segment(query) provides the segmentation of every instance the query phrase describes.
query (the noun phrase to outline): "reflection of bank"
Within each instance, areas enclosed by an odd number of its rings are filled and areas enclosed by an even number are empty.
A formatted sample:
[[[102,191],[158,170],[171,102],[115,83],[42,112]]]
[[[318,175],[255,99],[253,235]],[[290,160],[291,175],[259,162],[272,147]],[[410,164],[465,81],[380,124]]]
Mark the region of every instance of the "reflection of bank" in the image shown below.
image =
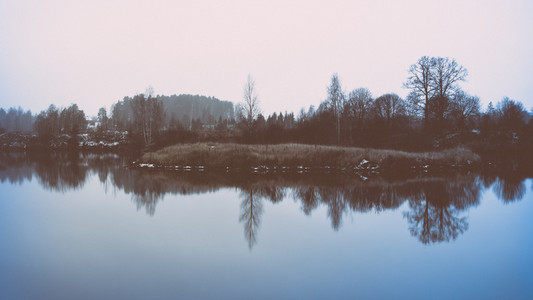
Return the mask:
[[[527,177],[518,172],[511,170],[505,170],[502,172],[497,173],[493,172],[485,174],[485,173],[479,175],[480,180],[483,182],[485,188],[493,187],[493,191],[499,199],[506,203],[517,201],[521,200],[524,196],[526,191],[525,180]],[[532,189],[533,191],[533,184]]]
[[[412,235],[418,237],[422,243],[427,244],[452,241],[468,229],[468,223],[466,217],[459,216],[467,209],[478,204],[482,186],[475,176],[464,176],[451,179],[436,178],[396,183],[360,184],[333,186],[308,186],[303,183],[295,187],[291,187],[293,198],[302,203],[302,209],[307,215],[321,204],[327,205],[327,214],[333,229],[338,231],[342,224],[342,216],[351,211],[364,212],[374,211],[378,212],[389,209],[398,209],[405,201],[409,201],[410,212],[403,213],[410,225],[409,229]],[[264,192],[265,188],[258,188],[259,184],[255,183],[253,187],[241,188],[241,199],[242,197],[240,220],[244,226],[244,233],[250,249],[256,244],[263,211],[263,198],[267,198]]]
[[[378,212],[397,209],[408,200],[410,210],[404,213],[410,232],[424,244],[429,244],[454,240],[468,229],[468,220],[461,216],[467,209],[478,204],[482,189],[491,189],[505,203],[522,199],[525,194],[525,176],[515,173],[454,175],[449,177],[416,177],[403,180],[388,180],[376,177],[363,181],[356,175],[315,173],[303,174],[280,173],[270,174],[198,172],[185,172],[130,169],[126,167],[131,160],[115,155],[42,153],[29,155],[22,153],[0,153],[0,180],[19,184],[34,177],[47,189],[60,192],[81,188],[92,173],[105,185],[111,185],[131,196],[132,201],[149,215],[154,215],[157,205],[166,194],[183,195],[206,193],[229,187],[240,191],[241,203],[239,221],[244,225],[244,233],[250,249],[257,243],[257,236],[260,228],[264,201],[279,202],[289,195],[301,204],[302,211],[308,215],[323,204],[326,208],[333,230],[340,230],[344,216],[351,212]]]
[[[468,228],[467,219],[459,216],[466,208],[479,204],[481,185],[475,176],[460,176],[452,178],[427,178],[402,182],[386,182],[344,185],[345,186],[302,186],[294,188],[293,197],[302,203],[303,210],[307,215],[321,203],[326,205],[328,217],[334,230],[338,230],[342,225],[342,218],[347,212],[354,211],[363,213],[371,211],[378,212],[385,210],[393,210],[399,208],[405,201],[409,201],[410,212],[403,213],[410,225],[410,232],[425,244],[454,240]]]

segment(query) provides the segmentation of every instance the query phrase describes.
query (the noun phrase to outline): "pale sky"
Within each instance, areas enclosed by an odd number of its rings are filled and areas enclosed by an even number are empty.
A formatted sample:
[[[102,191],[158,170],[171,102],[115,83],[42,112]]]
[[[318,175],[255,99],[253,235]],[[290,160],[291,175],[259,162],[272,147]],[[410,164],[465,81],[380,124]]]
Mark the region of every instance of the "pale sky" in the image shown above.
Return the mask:
[[[409,67],[423,55],[453,57],[470,72],[463,86],[467,92],[480,96],[484,108],[489,101],[497,102],[506,96],[522,102],[529,111],[533,106],[533,1],[521,0],[493,1],[259,1],[114,1],[0,0],[0,107],[20,106],[35,113],[45,109],[52,103],[64,107],[76,102],[87,115],[96,115],[99,107],[110,108],[112,104],[124,97],[144,92],[151,85],[156,94],[200,94],[238,103],[242,100],[243,88],[248,74],[255,78],[261,107],[264,114],[281,111],[298,112],[302,107],[317,106],[326,98],[326,89],[333,73],[337,73],[346,92],[359,87],[368,87],[375,97],[391,91],[405,97],[409,91],[402,88]]]

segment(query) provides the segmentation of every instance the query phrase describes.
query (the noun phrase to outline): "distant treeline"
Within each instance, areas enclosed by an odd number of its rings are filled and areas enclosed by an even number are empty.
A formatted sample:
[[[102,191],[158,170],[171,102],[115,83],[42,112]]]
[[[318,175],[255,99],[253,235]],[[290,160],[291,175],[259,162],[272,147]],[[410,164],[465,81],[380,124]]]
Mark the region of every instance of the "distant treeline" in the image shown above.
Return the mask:
[[[0,108],[0,133],[7,132],[33,132],[34,117],[30,111],[23,112],[22,108],[18,107],[19,108],[10,108],[6,111],[2,108]]]
[[[157,114],[161,113],[161,129],[176,128],[180,126],[190,129],[200,129],[202,125],[215,125],[222,120],[234,120],[234,110],[233,103],[228,101],[222,101],[216,98],[196,95],[177,95],[167,96],[161,95],[155,96],[141,94],[133,97],[126,97],[112,106],[112,117],[109,119],[110,123],[105,127],[113,127],[120,130],[130,128],[135,122],[136,105],[142,100],[156,99],[162,107],[162,112],[154,111]]]
[[[179,142],[209,141],[251,143],[296,143],[354,146],[422,151],[468,143],[473,147],[508,145],[533,147],[533,124],[531,116],[521,102],[506,97],[496,103],[490,102],[486,110],[481,110],[479,97],[466,94],[459,86],[468,74],[466,69],[450,58],[424,56],[409,68],[408,77],[403,86],[411,91],[405,99],[392,92],[375,97],[367,88],[358,88],[345,92],[338,75],[334,74],[328,87],[326,99],[317,107],[302,108],[297,116],[292,112],[273,113],[267,116],[260,113],[259,100],[255,94],[255,82],[249,77],[245,87],[243,103],[235,106],[230,102],[211,97],[187,95],[155,96],[150,88],[146,93],[124,98],[113,105],[109,113],[102,107],[95,118],[87,120],[85,114],[76,104],[60,109],[53,105],[36,116],[18,109],[0,110],[0,131],[34,132],[41,136],[94,132],[103,135],[112,132],[127,132],[131,144],[142,149],[147,146],[158,147]]]
[[[34,116],[30,111],[23,112],[22,108],[11,108],[6,111],[0,107],[0,131],[5,132],[33,132],[43,134],[69,134],[75,131],[84,132],[91,128],[102,130],[128,130],[135,126],[136,118],[141,117],[142,110],[149,110],[152,115],[160,112],[154,107],[145,107],[151,102],[157,101],[157,105],[161,106],[161,115],[158,121],[159,130],[179,127],[199,129],[204,125],[216,125],[222,121],[235,120],[233,103],[228,101],[222,101],[216,98],[196,95],[176,95],[168,96],[160,95],[156,96],[140,94],[133,97],[126,97],[112,105],[110,117],[104,107],[100,109],[96,118],[88,119],[84,111],[79,109],[77,104],[73,104],[67,108],[59,108],[53,104],[46,110]]]

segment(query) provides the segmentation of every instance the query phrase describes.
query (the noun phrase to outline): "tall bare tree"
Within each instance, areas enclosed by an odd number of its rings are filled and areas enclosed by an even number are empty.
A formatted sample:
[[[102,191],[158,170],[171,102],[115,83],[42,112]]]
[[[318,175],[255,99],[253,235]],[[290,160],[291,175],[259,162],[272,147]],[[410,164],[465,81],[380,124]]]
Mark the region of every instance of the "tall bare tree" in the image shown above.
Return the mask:
[[[412,90],[408,98],[412,107],[421,106],[424,111],[424,122],[427,126],[430,117],[432,115],[441,122],[448,109],[449,101],[459,89],[457,83],[464,80],[468,74],[467,70],[461,66],[453,59],[447,58],[422,56],[416,64],[411,65],[408,72],[409,76],[403,86]]]
[[[422,56],[415,64],[411,65],[408,71],[409,75],[408,80],[404,83],[404,87],[411,89],[412,93],[410,99],[417,102],[416,105],[422,107],[424,112],[424,122],[427,126],[429,119],[429,105],[430,99],[434,90],[434,86],[431,84],[432,76],[432,70],[435,63],[434,59],[427,56]]]
[[[457,62],[453,59],[439,57],[431,59],[434,61],[431,76],[431,85],[433,88],[434,94],[432,98],[430,107],[433,115],[438,122],[442,122],[450,112],[451,107],[450,106],[452,99],[459,90],[457,83],[460,81],[464,81],[468,73],[465,68],[457,64]]]
[[[143,138],[144,144],[149,145],[152,143],[154,135],[158,133],[161,126],[164,114],[162,104],[157,98],[149,95],[147,99],[143,93],[135,96],[132,101],[132,106],[134,123],[136,128]]]
[[[335,118],[336,122],[337,144],[341,143],[340,142],[340,123],[341,115],[344,105],[345,98],[344,93],[342,89],[338,75],[336,73],[331,76],[331,83],[327,90],[328,92],[328,97],[326,101],[328,107],[332,112]]]
[[[240,106],[243,118],[245,119],[248,129],[252,129],[253,122],[261,112],[258,99],[257,92],[255,86],[255,80],[249,74],[247,80],[247,81],[244,87],[243,102]]]
[[[431,75],[431,79],[430,83],[434,92],[436,97],[440,97],[449,99],[454,96],[455,92],[459,91],[457,83],[466,79],[468,72],[464,67],[459,65],[454,59],[438,57],[436,58],[432,58],[433,61]]]

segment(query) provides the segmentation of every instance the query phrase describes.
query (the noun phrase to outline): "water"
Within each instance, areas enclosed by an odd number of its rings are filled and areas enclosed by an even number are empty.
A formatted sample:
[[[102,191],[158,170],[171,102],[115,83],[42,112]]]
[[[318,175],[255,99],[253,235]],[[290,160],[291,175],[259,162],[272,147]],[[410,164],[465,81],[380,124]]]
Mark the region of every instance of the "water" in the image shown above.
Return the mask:
[[[124,167],[128,160],[115,155],[46,155],[0,154],[0,299],[295,299],[409,298],[414,299],[531,299],[533,295],[533,191],[532,180],[512,174],[462,174],[451,177],[427,176],[405,180],[374,178],[365,181],[356,176],[325,174],[214,174],[207,172],[168,172],[131,170]]]

